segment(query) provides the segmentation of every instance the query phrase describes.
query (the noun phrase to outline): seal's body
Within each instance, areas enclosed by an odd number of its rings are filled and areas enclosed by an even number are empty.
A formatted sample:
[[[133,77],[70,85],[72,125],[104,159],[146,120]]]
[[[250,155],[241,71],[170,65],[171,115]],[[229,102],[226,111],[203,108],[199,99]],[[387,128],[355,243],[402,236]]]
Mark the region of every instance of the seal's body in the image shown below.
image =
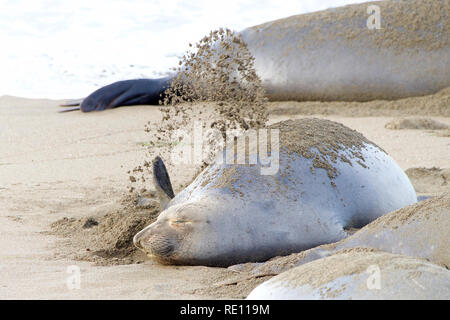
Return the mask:
[[[450,85],[450,23],[447,18],[450,13],[450,3],[446,1],[414,1],[384,1],[351,5],[308,14],[298,15],[270,22],[243,30],[241,34],[255,58],[255,67],[271,100],[296,100],[365,101],[379,99],[387,100],[434,93]],[[380,20],[380,26],[370,24],[371,18]]]
[[[247,299],[259,299],[263,300],[272,299],[286,300],[305,299],[315,299],[358,300],[363,299],[388,300],[419,299],[446,300],[450,298],[450,270],[430,263],[423,259],[416,258],[360,248],[340,252],[328,257],[311,262],[282,273],[259,285],[250,293]]]
[[[307,14],[297,15],[248,28],[240,32],[251,53],[255,58],[255,67],[269,98],[273,100],[333,100],[364,101],[376,99],[393,99],[434,93],[450,85],[450,23],[448,17],[450,13],[450,3],[446,1],[431,1],[414,0],[410,1],[383,1],[350,5]],[[170,77],[159,79],[145,79],[121,81],[99,89],[85,99],[81,104],[81,111],[101,110],[121,106],[143,104],[158,104],[161,95],[170,83]]]
[[[367,225],[350,236],[338,242],[313,248],[287,257],[280,257],[261,264],[250,264],[236,265],[231,268],[236,271],[251,270],[251,274],[277,274],[306,263],[329,256],[337,252],[354,248],[370,248],[401,255],[418,257],[447,268],[450,268],[450,233],[450,194],[446,193],[386,214]]]
[[[321,244],[335,242],[347,237],[346,228],[363,226],[384,214],[417,201],[413,187],[405,174],[385,152],[353,130],[334,122],[312,118],[292,121],[286,121],[271,125],[268,129],[279,130],[279,169],[271,174],[261,174],[262,164],[230,164],[217,160],[203,171],[188,187],[172,199],[156,221],[135,236],[136,245],[150,255],[165,263],[223,266],[252,261],[263,261],[275,256],[298,252]],[[249,159],[255,154],[250,148]]]

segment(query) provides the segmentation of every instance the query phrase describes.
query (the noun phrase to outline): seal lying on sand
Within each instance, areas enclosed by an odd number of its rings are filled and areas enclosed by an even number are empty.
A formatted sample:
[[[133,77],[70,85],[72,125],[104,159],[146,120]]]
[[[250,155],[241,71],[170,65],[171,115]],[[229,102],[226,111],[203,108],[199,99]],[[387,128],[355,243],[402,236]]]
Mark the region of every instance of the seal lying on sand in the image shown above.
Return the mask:
[[[239,32],[255,59],[255,67],[269,98],[273,100],[332,100],[365,101],[375,99],[393,99],[434,93],[450,85],[450,18],[450,3],[446,1],[432,1],[413,0],[409,1],[382,1],[374,3],[378,6],[381,22],[381,29],[369,29],[373,3],[356,4],[308,14],[297,15],[248,28]],[[170,77],[158,79],[146,79],[119,81],[99,89],[82,101],[81,110],[85,112],[123,106],[145,104],[158,104],[160,96],[170,84]]]
[[[357,247],[373,248],[387,252],[426,259],[435,264],[450,268],[450,192],[389,213],[377,219],[349,237],[336,243],[321,246],[288,256],[275,258],[262,264],[247,264],[232,266],[233,271],[247,271],[254,275],[277,274],[312,261],[332,255],[339,251],[346,250]]]
[[[441,299],[445,300],[450,299],[450,271],[421,259],[360,248],[343,251],[326,258],[314,261],[287,271],[259,285],[248,295],[247,299]]]
[[[312,118],[279,122],[268,127],[271,141],[270,166],[275,162],[278,169],[270,174],[261,174],[267,166],[267,160],[263,161],[265,138],[260,131],[258,145],[251,144],[247,151],[242,144],[234,159],[243,151],[255,164],[230,164],[224,161],[221,154],[185,189],[171,200],[155,222],[134,236],[136,246],[163,263],[176,264],[193,264],[215,266],[227,266],[242,262],[263,261],[275,256],[298,252],[321,244],[336,242],[348,236],[345,228],[360,227],[389,212],[416,202],[416,194],[408,178],[395,162],[384,151],[355,131],[335,122]],[[159,190],[169,190],[170,181],[167,174],[161,174],[161,168],[158,164],[155,169]],[[234,147],[229,145],[224,154],[232,153]],[[279,153],[276,147],[277,133],[279,138]],[[170,197],[168,192],[163,198]]]

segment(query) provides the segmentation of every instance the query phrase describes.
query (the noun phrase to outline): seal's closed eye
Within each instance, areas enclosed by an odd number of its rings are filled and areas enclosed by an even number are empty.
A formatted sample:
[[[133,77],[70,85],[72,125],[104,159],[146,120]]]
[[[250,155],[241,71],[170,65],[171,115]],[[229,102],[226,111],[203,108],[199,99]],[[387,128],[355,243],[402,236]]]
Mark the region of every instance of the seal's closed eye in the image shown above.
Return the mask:
[[[169,176],[166,168],[161,158],[158,155],[153,161],[153,180],[160,202],[162,209],[165,209],[169,201],[174,198],[174,194]]]
[[[179,226],[182,225],[189,223],[191,223],[191,221],[187,219],[179,218],[177,219],[170,219],[169,222],[171,225]]]

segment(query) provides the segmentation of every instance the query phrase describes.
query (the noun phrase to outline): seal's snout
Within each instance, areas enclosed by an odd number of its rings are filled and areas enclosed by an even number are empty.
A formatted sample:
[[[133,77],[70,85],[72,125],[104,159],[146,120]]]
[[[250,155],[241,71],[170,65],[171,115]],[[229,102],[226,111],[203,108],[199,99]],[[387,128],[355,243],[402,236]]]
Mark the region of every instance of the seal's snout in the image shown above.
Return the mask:
[[[160,258],[166,258],[172,254],[175,248],[174,239],[167,235],[158,231],[158,228],[154,229],[151,225],[135,235],[133,239],[133,242],[136,247],[143,251],[148,255]]]
[[[133,238],[133,242],[135,246],[139,249],[143,251],[146,251],[145,246],[145,238],[149,236],[147,228],[146,228],[137,233]]]

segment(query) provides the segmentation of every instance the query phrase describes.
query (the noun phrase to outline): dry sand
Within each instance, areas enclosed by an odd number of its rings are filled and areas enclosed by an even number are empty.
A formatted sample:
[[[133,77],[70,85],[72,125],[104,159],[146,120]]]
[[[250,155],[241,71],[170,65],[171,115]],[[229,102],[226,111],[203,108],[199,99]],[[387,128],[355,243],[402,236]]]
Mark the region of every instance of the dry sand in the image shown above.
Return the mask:
[[[85,298],[116,299],[243,298],[257,285],[268,278],[252,278],[244,272],[238,274],[223,268],[166,266],[155,263],[130,249],[129,237],[145,218],[147,223],[157,214],[151,203],[147,209],[135,207],[136,196],[127,192],[129,181],[127,171],[143,162],[145,152],[142,147],[149,139],[143,128],[148,120],[159,121],[162,116],[156,107],[142,106],[121,108],[104,112],[85,114],[78,112],[56,114],[58,101],[24,99],[12,97],[0,97],[0,246],[0,299],[7,299],[64,299]],[[440,97],[435,96],[412,98],[405,102],[343,103],[298,103],[294,102],[270,103],[272,113],[269,118],[271,123],[291,118],[299,118],[318,113],[317,117],[337,121],[360,132],[387,152],[409,173],[418,193],[422,195],[433,195],[449,190],[448,171],[450,167],[450,138],[439,130],[419,129],[390,130],[385,128],[386,124],[400,117],[418,115],[450,126],[449,105],[442,105],[442,92]],[[81,268],[81,289],[69,290],[65,282],[69,276],[66,269],[73,264]],[[183,168],[171,174],[175,189],[189,179],[192,172]],[[434,106],[427,112],[417,113],[426,102]]]

